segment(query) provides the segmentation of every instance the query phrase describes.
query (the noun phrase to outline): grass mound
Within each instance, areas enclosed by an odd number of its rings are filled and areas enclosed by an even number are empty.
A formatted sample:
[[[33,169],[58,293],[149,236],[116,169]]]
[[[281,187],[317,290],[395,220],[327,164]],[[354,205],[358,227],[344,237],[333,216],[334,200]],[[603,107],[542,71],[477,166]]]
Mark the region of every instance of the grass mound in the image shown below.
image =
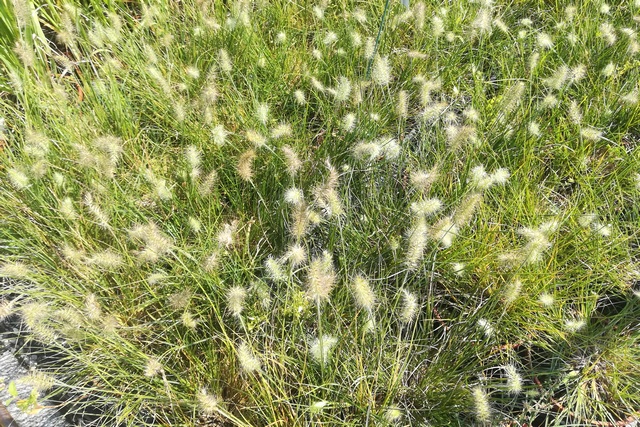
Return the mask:
[[[640,308],[638,230],[640,186],[639,39],[640,3],[502,1],[414,2],[407,9],[398,2],[342,0],[305,2],[255,0],[124,2],[2,1],[0,172],[0,276],[13,280],[0,300],[0,318],[19,317],[27,335],[58,354],[31,373],[45,384],[37,393],[70,393],[79,399],[78,413],[99,408],[93,425],[251,426],[354,425],[624,425],[640,411]]]

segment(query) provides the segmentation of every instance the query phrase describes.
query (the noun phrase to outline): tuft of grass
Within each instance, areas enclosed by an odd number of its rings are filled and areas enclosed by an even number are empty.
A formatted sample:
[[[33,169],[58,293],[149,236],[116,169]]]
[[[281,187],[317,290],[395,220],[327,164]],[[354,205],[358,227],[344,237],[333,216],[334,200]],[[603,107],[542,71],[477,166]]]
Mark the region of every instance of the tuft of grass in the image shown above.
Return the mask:
[[[18,315],[26,337],[54,353],[32,373],[55,385],[36,392],[76,400],[73,412],[94,413],[94,425],[150,426],[175,425],[297,426],[302,425],[614,425],[640,417],[639,251],[640,141],[638,3],[518,1],[413,2],[409,9],[397,2],[321,1],[310,4],[285,1],[107,2],[0,0],[0,177],[0,277],[11,281],[0,297],[0,318]]]

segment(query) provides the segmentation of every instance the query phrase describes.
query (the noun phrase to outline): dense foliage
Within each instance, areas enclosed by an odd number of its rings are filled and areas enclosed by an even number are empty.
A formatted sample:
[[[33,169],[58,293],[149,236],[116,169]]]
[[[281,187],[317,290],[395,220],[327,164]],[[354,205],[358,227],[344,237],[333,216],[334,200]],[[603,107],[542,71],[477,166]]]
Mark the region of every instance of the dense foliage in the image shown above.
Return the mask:
[[[82,397],[78,412],[100,409],[94,425],[362,426],[367,425],[624,425],[640,415],[640,306],[638,230],[640,188],[639,1],[516,2],[481,0],[398,2],[343,0],[311,2],[276,0],[105,2],[2,0],[0,17],[2,76],[0,80],[0,276],[13,280],[0,299],[0,318],[21,318],[27,336],[59,354],[29,377],[42,394]]]

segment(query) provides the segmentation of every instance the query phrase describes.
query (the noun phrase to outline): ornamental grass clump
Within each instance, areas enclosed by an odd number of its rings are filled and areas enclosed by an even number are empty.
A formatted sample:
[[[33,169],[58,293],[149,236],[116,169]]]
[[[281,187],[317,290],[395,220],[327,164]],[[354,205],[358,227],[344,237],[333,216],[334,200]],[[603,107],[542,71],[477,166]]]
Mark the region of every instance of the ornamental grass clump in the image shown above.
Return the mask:
[[[20,337],[25,349],[44,348],[25,382],[40,397],[74,401],[64,407],[86,425],[130,426],[597,425],[632,425],[640,408],[639,259],[640,139],[638,1],[604,5],[601,1],[559,2],[484,0],[390,2],[247,0],[173,2],[6,0],[0,6],[0,317]]]

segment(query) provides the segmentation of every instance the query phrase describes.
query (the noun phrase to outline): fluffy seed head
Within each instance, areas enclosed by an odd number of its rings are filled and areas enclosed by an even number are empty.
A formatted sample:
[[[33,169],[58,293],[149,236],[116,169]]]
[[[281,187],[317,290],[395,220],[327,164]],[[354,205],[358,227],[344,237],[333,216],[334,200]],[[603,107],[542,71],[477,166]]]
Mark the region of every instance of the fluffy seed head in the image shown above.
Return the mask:
[[[510,173],[508,169],[504,168],[500,168],[496,170],[495,170],[493,174],[490,175],[490,177],[492,184],[500,185],[504,185],[508,181],[510,177]]]
[[[193,297],[193,292],[189,289],[184,289],[180,291],[172,294],[168,298],[168,303],[170,307],[176,310],[186,309],[190,302]],[[151,284],[157,284],[159,281],[165,279],[166,275],[162,273],[155,273],[147,278],[147,282]]]
[[[129,230],[129,236],[134,240],[144,243],[143,248],[136,252],[138,259],[143,262],[155,262],[172,250],[174,246],[170,238],[160,231],[159,227],[153,223],[138,225]]]
[[[301,90],[296,90],[294,93],[294,97],[297,104],[301,105],[301,106],[306,104],[306,98],[304,92]]]
[[[28,374],[18,379],[19,383],[28,385],[32,387],[36,391],[39,393],[45,392],[53,388],[55,384],[55,378],[43,372],[34,369],[30,370]]]
[[[94,201],[92,194],[87,192],[83,197],[83,201],[87,209],[92,215],[97,222],[99,226],[105,229],[110,228],[109,219],[107,215]]]
[[[172,91],[170,83],[166,79],[162,73],[158,68],[154,67],[149,67],[147,70],[148,75],[155,81],[157,85],[161,88],[165,95],[170,95]]]
[[[365,41],[364,56],[365,59],[369,60],[373,57],[375,48],[375,41],[373,37],[367,37]]]
[[[432,226],[430,230],[430,237],[434,240],[438,241],[440,245],[444,248],[450,247],[454,239],[458,232],[458,227],[453,221],[451,217],[445,217]]]
[[[295,206],[292,215],[291,223],[290,227],[291,233],[296,240],[299,240],[309,231],[311,224],[310,216],[311,214],[310,210],[303,204],[297,206]]]
[[[385,159],[389,160],[393,160],[397,158],[401,153],[401,148],[396,138],[388,137],[382,137],[376,141],[380,146]]]
[[[372,311],[375,305],[376,301],[376,296],[372,289],[368,280],[361,275],[357,275],[352,281],[351,286],[355,301],[357,306],[370,312]]]
[[[634,105],[638,103],[639,98],[639,94],[638,89],[634,89],[620,98],[623,103],[630,105]]]
[[[112,136],[102,136],[95,139],[93,143],[96,148],[101,151],[102,155],[100,157],[99,165],[100,171],[109,177],[113,177],[114,170],[124,150],[123,142],[120,138]]]
[[[474,403],[475,413],[476,419],[480,422],[484,423],[488,423],[491,418],[491,410],[488,397],[484,390],[481,386],[477,386],[473,388],[472,392]]]
[[[522,385],[522,378],[515,366],[511,365],[506,365],[503,367],[507,378],[507,388],[510,394],[521,394],[523,386]]]
[[[560,90],[563,86],[569,79],[571,75],[571,69],[565,65],[561,65],[550,77],[543,79],[543,83],[549,87],[556,90]]]
[[[564,326],[566,331],[569,333],[575,333],[582,329],[582,328],[586,326],[586,322],[584,320],[578,319],[567,319]]]
[[[479,205],[482,203],[483,197],[482,193],[473,192],[465,197],[456,211],[453,217],[453,222],[459,227],[463,227],[469,224],[471,219],[475,213]]]
[[[265,262],[265,267],[267,271],[269,278],[275,282],[283,282],[287,280],[287,275],[283,268],[282,263],[278,260],[270,256]]]
[[[416,296],[412,293],[405,289],[402,289],[402,305],[399,317],[400,322],[407,324],[412,322],[416,317],[419,311],[419,304]]]
[[[161,363],[155,358],[148,358],[146,364],[144,372],[144,375],[147,377],[152,378],[159,374],[163,371],[163,367]]]
[[[199,169],[202,159],[202,155],[200,151],[196,146],[190,145],[185,150],[185,157],[191,169],[191,173],[190,173],[192,180],[198,177],[200,173],[200,169]]]
[[[322,411],[324,408],[328,403],[327,401],[319,401],[315,402],[309,406],[309,410],[312,414],[316,414]]]
[[[29,302],[20,306],[20,314],[22,317],[22,319],[25,323],[30,329],[35,330],[39,328],[43,323],[50,315],[50,308],[45,303],[37,302]]]
[[[314,16],[319,20],[323,20],[324,18],[325,11],[324,8],[323,8],[318,5],[317,5],[312,8],[312,9]]]
[[[550,294],[546,293],[543,293],[539,296],[538,300],[540,304],[546,307],[552,307],[555,301],[554,297]]]
[[[43,134],[32,129],[26,129],[24,139],[24,145],[23,149],[25,153],[37,158],[44,158],[48,154],[50,147],[50,140]],[[0,127],[0,135],[4,134],[4,123]]]
[[[30,183],[28,176],[22,171],[17,168],[10,168],[7,172],[9,180],[14,187],[18,190],[22,190],[28,187]]]
[[[229,73],[232,71],[233,67],[230,56],[229,55],[226,50],[222,49],[220,49],[218,53],[218,64],[220,68],[223,72]]]
[[[76,33],[77,31],[74,23],[71,14],[66,11],[64,11],[61,16],[61,27],[57,35],[57,40],[61,43],[70,47],[74,47],[76,40]]]
[[[86,296],[85,300],[84,309],[87,318],[94,321],[99,320],[102,316],[102,311],[96,295],[91,293]]]
[[[555,107],[558,103],[558,99],[553,95],[551,94],[546,94],[542,101],[542,106],[546,108],[551,108]]]
[[[432,215],[437,212],[443,207],[442,203],[439,199],[435,198],[428,199],[424,199],[411,204],[411,211],[416,215],[424,216],[428,216]]]
[[[285,192],[284,198],[286,202],[295,206],[299,205],[304,202],[304,196],[302,190],[299,189],[295,187],[294,187],[287,189]]]
[[[344,211],[340,197],[337,190],[338,183],[340,175],[334,166],[327,160],[326,164],[329,171],[329,175],[323,183],[315,186],[312,191],[314,196],[314,202],[318,208],[320,208],[325,216],[329,218],[336,217],[342,215]]]
[[[337,33],[330,31],[326,33],[326,34],[322,41],[324,45],[328,46],[334,44],[338,39]]]
[[[313,77],[311,77],[310,80],[311,84],[314,88],[320,92],[325,92],[326,89],[325,88],[323,84],[317,78]]]
[[[550,35],[546,33],[542,32],[537,35],[536,40],[539,47],[543,49],[551,49],[553,46],[553,41]]]
[[[235,240],[235,234],[237,227],[237,222],[233,221],[235,222],[229,223],[225,223],[217,234],[216,238],[218,245],[222,248],[228,249],[234,244]]]
[[[572,84],[581,80],[586,76],[587,70],[586,66],[583,64],[579,64],[577,65],[571,69],[571,78]]]
[[[521,280],[515,279],[507,284],[504,289],[503,297],[506,305],[510,305],[514,303],[520,295],[522,287]]]
[[[210,195],[217,180],[218,174],[217,176],[217,171],[214,169],[201,179],[198,185],[198,191],[201,196],[206,196]]]
[[[70,245],[65,243],[61,248],[61,252],[65,260],[74,266],[78,266],[80,264],[84,261],[85,255],[84,251],[78,249]]]
[[[601,36],[610,47],[616,42],[617,38],[615,28],[610,22],[605,22],[600,25],[600,30]]]
[[[124,260],[122,256],[110,250],[106,250],[97,253],[85,259],[86,264],[105,270],[116,270],[124,265]]]
[[[192,314],[188,311],[184,311],[180,317],[180,320],[185,327],[191,329],[195,329],[198,325],[198,319],[194,319]]]
[[[26,279],[32,274],[31,270],[28,266],[21,262],[8,262],[0,266],[0,277],[4,277],[16,279]]]
[[[246,139],[254,145],[254,147],[258,149],[264,147],[266,144],[267,140],[263,135],[256,131],[252,129],[245,131],[245,133]]]
[[[586,127],[581,129],[580,133],[583,138],[590,141],[596,141],[602,138],[603,134],[603,132],[591,127]]]
[[[423,256],[424,251],[426,247],[428,238],[428,227],[424,216],[420,216],[416,220],[408,233],[408,246],[406,254],[405,263],[409,269],[413,269],[417,268]]]
[[[616,65],[611,62],[610,62],[602,69],[601,74],[605,77],[611,77],[616,71]]]
[[[451,268],[454,274],[458,276],[464,276],[466,265],[463,263],[458,262],[454,262],[453,264],[452,262]]]
[[[166,179],[157,177],[152,170],[148,169],[144,173],[145,178],[153,188],[153,192],[154,196],[163,201],[170,200],[172,196],[171,190],[168,188]],[[85,205],[90,208],[96,217],[99,216],[97,212],[97,206],[92,206],[92,202],[87,201],[88,195],[85,195]]]
[[[366,11],[359,7],[355,9],[354,10],[351,15],[356,21],[364,25],[367,21],[367,16]]]
[[[362,37],[359,32],[354,31],[350,33],[350,36],[351,44],[353,48],[357,48],[361,46],[362,44]]]
[[[579,125],[581,124],[582,120],[582,113],[578,104],[575,100],[571,100],[570,104],[569,105],[568,114],[569,118],[574,124]]]
[[[438,177],[438,170],[436,165],[429,171],[416,170],[410,173],[410,181],[413,187],[422,192],[427,192],[433,183]]]
[[[345,131],[349,132],[355,129],[356,120],[356,116],[352,113],[347,113],[344,117],[342,121],[342,127]]]
[[[353,147],[353,152],[355,157],[360,160],[369,163],[375,161],[382,154],[382,150],[379,144],[375,142],[360,142]]]
[[[524,95],[525,85],[523,82],[519,81],[513,85],[508,88],[505,92],[501,104],[502,114],[501,119],[504,119],[506,115],[511,113],[520,105],[523,95]]]
[[[378,55],[375,59],[373,65],[371,76],[374,83],[381,86],[387,86],[391,81],[391,67],[387,57],[382,57]]]
[[[270,110],[268,105],[264,103],[257,105],[256,112],[256,118],[260,123],[265,124],[266,124],[269,118],[269,110]]]
[[[201,388],[196,397],[198,403],[198,407],[203,414],[209,416],[214,415],[218,411],[219,403],[219,398],[215,396],[210,394],[205,388]]]
[[[472,107],[465,109],[462,114],[468,122],[475,123],[479,121],[480,120],[480,116],[478,111]]]
[[[218,146],[222,146],[225,145],[228,134],[223,125],[219,124],[212,128],[211,133],[212,139],[214,143]]]
[[[348,100],[352,89],[351,81],[347,78],[342,75],[339,79],[338,84],[335,89],[335,100],[338,102],[344,102]]]
[[[398,92],[398,97],[396,107],[396,114],[401,118],[408,118],[408,94],[406,90],[402,90]]]
[[[486,7],[481,7],[478,11],[474,20],[472,23],[472,27],[476,29],[479,34],[491,34],[492,21],[491,10]]]
[[[533,52],[529,58],[528,65],[530,74],[531,73],[533,73],[537,66],[540,58],[540,54],[537,52]]]
[[[13,301],[3,299],[1,300],[0,301],[0,322],[4,321],[7,317],[11,316],[14,312],[14,310],[13,305],[14,307]]]
[[[292,129],[290,125],[285,123],[281,123],[272,128],[270,136],[274,139],[278,139],[288,137],[292,135]]]
[[[444,102],[437,102],[433,103],[430,103],[425,106],[421,113],[421,118],[425,124],[432,124],[436,122],[441,116],[448,106],[448,104]]]
[[[528,129],[529,134],[530,134],[536,138],[538,138],[541,136],[541,132],[539,124],[533,121],[531,122],[530,122],[527,129]]]
[[[493,25],[495,26],[501,31],[505,34],[509,34],[509,27],[499,18],[495,18],[493,21]]]
[[[202,224],[197,218],[193,217],[190,216],[188,219],[188,223],[189,227],[194,233],[198,233],[200,232],[202,228]]]
[[[310,348],[310,353],[314,361],[322,365],[326,365],[329,360],[330,355],[333,348],[337,343],[337,338],[329,335],[324,335],[320,338],[317,338],[311,343]]]
[[[307,277],[307,297],[319,304],[321,302],[329,299],[329,296],[335,284],[336,278],[336,274],[333,267],[333,261],[330,253],[326,251],[320,256],[313,259],[309,265]]]
[[[385,410],[384,415],[385,420],[386,420],[391,423],[395,423],[399,422],[403,415],[402,411],[400,409],[396,408],[389,408]]]
[[[15,16],[17,23],[20,28],[23,28],[30,19],[31,17],[31,6],[29,2],[25,0],[13,0],[12,2],[13,8],[13,12]]]
[[[254,372],[260,371],[261,367],[261,362],[254,354],[250,348],[247,344],[243,342],[239,345],[237,349],[237,353],[238,361],[243,372],[248,374]]]
[[[176,100],[173,105],[174,117],[178,123],[182,123],[185,119],[187,114],[183,101],[179,100]]]
[[[228,310],[233,316],[240,317],[241,314],[244,308],[245,301],[247,296],[247,291],[243,287],[239,286],[233,286],[228,290],[227,295],[227,302]]]
[[[185,69],[185,71],[186,75],[190,78],[196,80],[194,79],[198,79],[200,76],[200,72],[196,66],[190,66]]]
[[[435,15],[433,15],[431,22],[431,32],[434,38],[438,38],[442,36],[445,32],[446,31],[445,27],[444,22],[439,16]]]
[[[518,230],[518,233],[526,237],[528,241],[523,249],[524,263],[531,264],[541,261],[543,252],[552,246],[552,245],[549,239],[549,234],[557,230],[559,223],[556,221],[550,221],[540,225],[537,229],[526,227]]]
[[[299,158],[297,154],[290,146],[284,145],[282,149],[289,174],[294,177],[301,168],[302,166],[302,162]]]
[[[249,149],[240,155],[237,165],[237,171],[239,175],[242,179],[246,181],[250,181],[253,177],[253,161],[255,160],[256,154],[253,149]]]
[[[154,193],[159,199],[164,201],[172,199],[172,194],[170,189],[168,188],[166,180],[162,178],[158,178],[154,183]]]
[[[294,267],[301,265],[306,261],[306,255],[307,257],[306,249],[301,245],[297,243],[291,245],[285,255],[284,258]]]
[[[487,174],[485,169],[483,165],[479,165],[472,168],[469,176],[468,181],[475,189],[482,190],[489,188],[492,183],[491,177]]]

